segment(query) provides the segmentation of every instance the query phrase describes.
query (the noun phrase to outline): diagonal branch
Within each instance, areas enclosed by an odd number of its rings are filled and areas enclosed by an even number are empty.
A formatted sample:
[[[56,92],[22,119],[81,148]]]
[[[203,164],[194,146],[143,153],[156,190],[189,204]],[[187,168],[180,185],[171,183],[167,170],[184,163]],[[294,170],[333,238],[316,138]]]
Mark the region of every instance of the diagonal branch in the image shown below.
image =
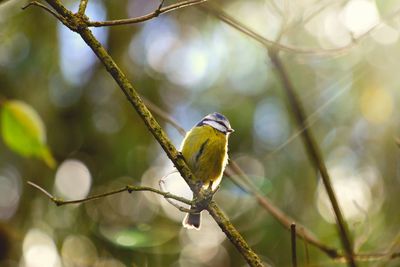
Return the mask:
[[[246,174],[232,161],[230,164],[230,169],[226,170],[227,177],[231,177],[234,182],[245,191],[253,195],[257,200],[258,204],[266,210],[286,229],[290,229],[291,224],[294,222],[294,219],[289,216],[272,203],[270,199],[258,192],[254,185],[244,186],[240,184],[235,182],[234,176],[230,170],[234,171],[236,173],[241,177],[244,177],[244,180],[249,180]],[[300,238],[304,240],[308,243],[316,247],[325,253],[330,257],[334,259],[342,257],[342,256],[338,250],[334,248],[324,244],[316,238],[314,234],[304,226],[298,223],[297,224],[297,228],[302,230],[300,231],[296,231],[296,235]]]
[[[199,199],[205,199],[203,191],[197,192],[194,181],[196,180],[181,154],[176,149],[158,123],[154,118],[132,85],[105,49],[88,28],[86,22],[65,8],[59,0],[46,0],[48,4],[54,8],[61,16],[65,17],[67,23],[63,23],[69,28],[77,32],[86,43],[93,51],[117,83],[125,95],[145,124],[152,135],[156,139],[172,162]],[[240,234],[226,218],[215,203],[212,200],[206,208],[213,217],[232,243],[241,254],[249,265],[259,267],[265,266],[257,254],[252,250],[244,239]],[[220,226],[224,223],[223,227]]]
[[[154,18],[159,16],[161,14],[167,13],[178,9],[195,5],[208,1],[206,0],[186,0],[188,1],[184,1],[169,5],[170,6],[162,7],[162,5],[164,1],[161,1],[161,3],[159,7],[154,11],[148,14],[139,17],[133,18],[115,20],[105,21],[90,21],[86,24],[90,27],[99,27],[110,26],[125,25],[138,23],[146,21]]]
[[[310,128],[305,127],[306,117],[304,109],[295,91],[295,89],[285,68],[278,55],[278,52],[271,49],[269,53],[270,58],[276,68],[277,73],[282,83],[296,122],[300,128],[305,130],[302,133],[303,143],[313,165],[319,172],[331,203],[335,216],[341,241],[347,257],[349,261],[350,266],[355,267],[356,265],[353,256],[353,251],[352,244],[347,225],[344,219],[332,185],[331,180],[318,144],[315,139],[310,129]]]
[[[208,8],[209,4],[205,9],[223,21],[256,40],[263,43],[267,49],[271,60],[276,69],[277,74],[281,81],[287,97],[292,113],[297,124],[300,129],[305,129],[302,133],[303,142],[306,150],[314,167],[319,170],[321,177],[334,211],[341,242],[348,260],[349,266],[354,267],[356,266],[353,256],[353,251],[352,244],[348,229],[339,206],[334,190],[331,184],[330,177],[326,168],[321,151],[310,129],[306,127],[306,113],[295,91],[295,89],[285,67],[280,59],[278,54],[279,52],[278,48],[275,44],[270,42],[266,43],[264,38],[255,33],[239,22],[225,13],[217,7],[213,6]]]

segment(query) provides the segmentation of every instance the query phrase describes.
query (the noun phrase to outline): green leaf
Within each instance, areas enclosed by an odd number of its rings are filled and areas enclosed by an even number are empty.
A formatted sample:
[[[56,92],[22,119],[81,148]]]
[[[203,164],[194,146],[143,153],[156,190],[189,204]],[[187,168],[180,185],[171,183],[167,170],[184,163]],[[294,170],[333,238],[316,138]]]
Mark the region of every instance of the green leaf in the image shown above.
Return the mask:
[[[12,100],[4,102],[1,112],[1,132],[4,142],[13,151],[25,157],[36,157],[41,159],[51,168],[55,167],[56,163],[46,143],[46,139],[45,126],[37,112],[29,105],[21,101]]]

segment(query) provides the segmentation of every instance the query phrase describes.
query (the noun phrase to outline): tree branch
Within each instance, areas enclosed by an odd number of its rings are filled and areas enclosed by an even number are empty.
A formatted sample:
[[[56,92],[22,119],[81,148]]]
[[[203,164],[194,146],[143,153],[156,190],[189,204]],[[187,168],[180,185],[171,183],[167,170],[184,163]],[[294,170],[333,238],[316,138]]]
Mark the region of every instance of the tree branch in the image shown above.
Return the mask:
[[[319,147],[309,128],[305,127],[306,117],[304,109],[295,92],[295,89],[285,68],[278,55],[278,49],[282,49],[277,44],[270,41],[266,41],[266,39],[255,33],[239,22],[225,13],[217,7],[208,5],[205,9],[223,21],[256,40],[263,43],[267,49],[271,60],[277,71],[278,76],[281,80],[291,109],[295,120],[299,128],[304,130],[302,133],[303,142],[306,150],[315,168],[319,170],[324,185],[333,208],[338,228],[340,239],[350,266],[355,267],[356,265],[353,255],[352,243],[348,231],[347,225],[344,219],[341,211],[333,188],[331,184],[329,175],[327,170]]]
[[[374,25],[368,30],[356,38],[351,42],[347,45],[341,47],[328,49],[321,49],[301,48],[283,44],[268,39],[257,33],[225,12],[217,6],[213,4],[209,3],[206,5],[202,5],[198,7],[207,13],[211,14],[234,28],[248,36],[267,48],[291,53],[304,55],[317,56],[339,55],[345,53],[359,43],[363,39],[380,26],[381,26],[384,20]],[[400,9],[393,12],[386,17],[385,20],[389,20],[392,19],[400,13]]]
[[[66,205],[71,204],[77,204],[86,202],[102,198],[120,193],[126,191],[130,193],[134,191],[147,191],[155,193],[162,196],[167,199],[173,199],[189,205],[191,205],[192,201],[182,197],[150,187],[142,186],[138,186],[128,185],[122,188],[114,190],[104,193],[93,195],[86,198],[74,200],[65,200],[56,197],[38,185],[32,182],[28,181],[27,183],[43,193],[53,202],[58,206]],[[186,212],[186,210],[183,211]]]
[[[286,229],[290,229],[291,225],[295,220],[286,214],[276,206],[265,196],[260,193],[257,189],[252,186],[245,188],[243,186],[239,185],[242,189],[253,195],[257,200],[258,204],[266,210]],[[337,249],[331,247],[324,244],[316,238],[314,234],[304,226],[298,223],[297,224],[297,228],[302,229],[301,231],[296,231],[296,235],[300,238],[303,239],[312,245],[318,248],[325,253],[330,257],[334,259],[342,256]],[[245,180],[249,180],[246,174],[237,166],[235,162],[231,162],[229,166],[235,172],[242,177],[245,177]],[[228,172],[228,177],[233,175]]]
[[[154,11],[148,14],[139,17],[133,18],[115,20],[105,21],[90,21],[86,24],[90,27],[99,27],[110,26],[125,25],[138,23],[146,21],[154,18],[159,16],[161,14],[167,13],[182,8],[202,3],[208,1],[206,0],[187,0],[189,1],[184,1],[169,5],[170,6],[162,7],[162,5],[164,1],[161,1],[161,3],[159,7]]]
[[[151,133],[161,146],[167,155],[174,164],[177,169],[199,199],[204,199],[204,195],[196,190],[194,177],[181,154],[178,152],[165,133],[143,102],[138,94],[129,81],[105,49],[88,28],[86,22],[65,8],[59,0],[46,0],[48,4],[54,8],[58,13],[66,19],[66,26],[72,30],[77,32],[86,43],[93,51],[117,83],[125,95],[145,124]],[[264,266],[260,258],[252,250],[243,239],[240,234],[226,218],[221,216],[222,212],[214,202],[210,202],[206,209],[212,214],[216,214],[215,218],[221,219],[220,223],[218,223],[228,237],[250,266]],[[222,221],[225,225],[221,226]]]
[[[353,253],[352,244],[347,225],[344,219],[333,188],[330,177],[326,168],[322,154],[318,145],[310,129],[310,128],[305,127],[306,117],[304,109],[295,91],[295,89],[285,68],[278,55],[278,52],[270,48],[269,55],[271,60],[276,68],[279,78],[280,78],[291,108],[296,122],[299,128],[304,129],[301,136],[306,150],[315,168],[319,170],[322,180],[333,208],[338,228],[341,241],[347,257],[349,261],[350,266],[355,267],[356,265],[353,258]]]
[[[89,0],[81,0],[79,6],[78,15],[83,16],[85,13],[87,7],[88,1]]]
[[[294,223],[292,223],[290,227],[291,235],[291,242],[292,254],[291,252],[292,258],[292,265],[293,267],[297,267],[297,261],[296,244],[296,224]]]
[[[57,13],[53,10],[39,2],[35,1],[34,1],[29,2],[29,3],[22,7],[22,10],[24,10],[32,6],[36,6],[43,9],[47,12],[54,16],[56,18],[64,23],[64,18]]]

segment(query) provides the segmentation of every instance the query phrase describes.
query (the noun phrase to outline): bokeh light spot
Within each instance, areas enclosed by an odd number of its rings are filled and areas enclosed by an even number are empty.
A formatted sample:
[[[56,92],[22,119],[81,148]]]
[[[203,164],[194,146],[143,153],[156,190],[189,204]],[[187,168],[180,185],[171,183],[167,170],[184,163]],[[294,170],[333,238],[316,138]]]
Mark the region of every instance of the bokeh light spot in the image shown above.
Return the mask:
[[[68,199],[78,199],[86,197],[90,189],[91,183],[91,175],[88,169],[85,164],[80,161],[74,159],[70,159],[65,161],[61,164],[57,170],[56,174],[55,181],[56,190],[64,197]]]
[[[351,0],[346,5],[343,10],[342,17],[343,21],[346,26],[354,35],[358,36],[364,33],[379,22],[379,15],[374,1],[366,0]]]
[[[206,76],[211,56],[205,44],[195,42],[184,47],[183,45],[180,49],[176,49],[168,58],[165,71],[167,73],[168,79],[172,82],[185,87],[190,88],[194,86],[200,85],[203,80]],[[203,88],[202,86],[197,88]]]
[[[36,229],[31,229],[26,235],[23,242],[24,267],[61,267],[60,259],[54,242],[50,236],[44,232],[40,230]]]
[[[324,21],[324,34],[333,45],[337,47],[341,47],[346,45],[350,43],[351,41],[351,37],[347,29],[340,20],[339,15],[340,14],[338,10],[334,9],[335,10],[330,10],[326,15]]]

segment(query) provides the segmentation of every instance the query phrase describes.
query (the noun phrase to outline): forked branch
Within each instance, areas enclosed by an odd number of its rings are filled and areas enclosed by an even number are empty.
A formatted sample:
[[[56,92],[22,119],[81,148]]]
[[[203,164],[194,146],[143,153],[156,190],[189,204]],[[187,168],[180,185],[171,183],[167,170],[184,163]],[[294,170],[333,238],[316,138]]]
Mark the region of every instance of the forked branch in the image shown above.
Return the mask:
[[[164,1],[161,1],[161,3],[158,8],[154,11],[145,15],[139,17],[123,19],[104,21],[90,21],[86,24],[90,27],[100,27],[111,26],[126,25],[138,23],[146,21],[154,18],[159,16],[161,14],[167,13],[178,9],[195,5],[208,1],[206,0],[190,0],[186,1],[183,1],[175,3],[165,7],[161,7]]]

